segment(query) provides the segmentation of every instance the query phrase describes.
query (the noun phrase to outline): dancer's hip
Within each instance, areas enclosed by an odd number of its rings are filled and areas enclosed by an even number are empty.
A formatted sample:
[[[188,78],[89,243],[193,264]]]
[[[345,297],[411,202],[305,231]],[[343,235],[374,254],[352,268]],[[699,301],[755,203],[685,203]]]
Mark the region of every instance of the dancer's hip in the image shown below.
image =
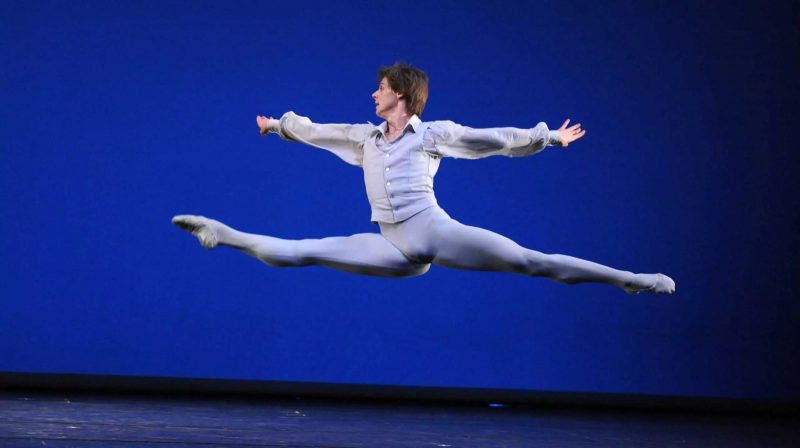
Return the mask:
[[[437,227],[444,223],[453,220],[439,205],[434,205],[426,208],[403,221],[395,223],[389,223],[379,222],[381,235],[389,241],[402,252],[411,262],[428,263],[430,258]]]

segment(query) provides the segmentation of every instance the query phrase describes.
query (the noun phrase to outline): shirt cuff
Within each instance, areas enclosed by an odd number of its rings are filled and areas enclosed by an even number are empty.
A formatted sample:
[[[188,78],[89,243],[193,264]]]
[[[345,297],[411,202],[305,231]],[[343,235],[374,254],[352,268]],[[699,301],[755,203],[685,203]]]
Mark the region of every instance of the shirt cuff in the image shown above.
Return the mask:
[[[267,128],[266,126],[268,132],[273,132],[278,133],[280,130],[280,120],[271,118],[268,118],[267,124]]]
[[[551,130],[548,132],[548,136],[549,140],[548,145],[555,146],[562,146],[562,140],[561,142],[560,132],[557,130]]]

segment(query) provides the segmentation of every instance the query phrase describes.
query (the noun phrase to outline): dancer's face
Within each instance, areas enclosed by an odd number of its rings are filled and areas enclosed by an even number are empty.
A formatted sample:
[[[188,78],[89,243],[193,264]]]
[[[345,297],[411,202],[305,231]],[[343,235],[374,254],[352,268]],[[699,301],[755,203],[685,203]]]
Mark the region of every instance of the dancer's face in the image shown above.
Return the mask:
[[[372,98],[374,99],[376,107],[376,115],[385,118],[386,114],[398,106],[400,98],[398,94],[392,90],[386,77],[384,77],[381,81],[376,91],[372,94]]]

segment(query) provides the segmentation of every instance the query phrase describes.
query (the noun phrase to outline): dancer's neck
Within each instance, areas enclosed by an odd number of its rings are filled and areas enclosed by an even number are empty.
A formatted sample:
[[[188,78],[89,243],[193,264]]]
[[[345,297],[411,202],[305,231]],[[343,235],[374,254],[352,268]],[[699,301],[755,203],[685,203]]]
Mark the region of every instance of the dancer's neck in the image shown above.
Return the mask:
[[[411,117],[406,111],[398,108],[392,111],[388,112],[386,116],[384,117],[387,123],[387,133],[393,135],[401,132],[407,125]]]

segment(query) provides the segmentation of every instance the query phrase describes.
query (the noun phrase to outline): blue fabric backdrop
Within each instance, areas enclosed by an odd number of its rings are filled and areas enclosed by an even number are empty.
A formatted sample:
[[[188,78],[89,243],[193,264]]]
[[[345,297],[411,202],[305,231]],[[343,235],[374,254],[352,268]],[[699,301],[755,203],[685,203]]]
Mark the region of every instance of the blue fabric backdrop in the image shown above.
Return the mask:
[[[799,9],[790,2],[763,7],[761,2],[366,2],[86,2],[3,2],[0,17],[0,94],[0,371],[105,374],[763,398],[800,398],[798,270],[798,156],[791,136],[798,120]],[[568,116],[588,130],[585,138],[566,149],[554,148],[525,159],[444,160],[435,183],[440,205],[460,222],[491,229],[535,250],[578,256],[628,270],[667,273],[678,281],[675,296],[628,296],[611,286],[592,284],[571,286],[509,274],[457,271],[436,267],[423,277],[402,280],[362,277],[314,267],[279,270],[227,248],[208,252],[169,222],[174,213],[204,214],[246,231],[288,238],[310,238],[373,231],[361,173],[327,152],[258,135],[254,117],[293,110],[318,122],[378,122],[371,97],[378,67],[402,59],[425,69],[432,82],[425,120],[448,119],[473,127],[559,125]]]

